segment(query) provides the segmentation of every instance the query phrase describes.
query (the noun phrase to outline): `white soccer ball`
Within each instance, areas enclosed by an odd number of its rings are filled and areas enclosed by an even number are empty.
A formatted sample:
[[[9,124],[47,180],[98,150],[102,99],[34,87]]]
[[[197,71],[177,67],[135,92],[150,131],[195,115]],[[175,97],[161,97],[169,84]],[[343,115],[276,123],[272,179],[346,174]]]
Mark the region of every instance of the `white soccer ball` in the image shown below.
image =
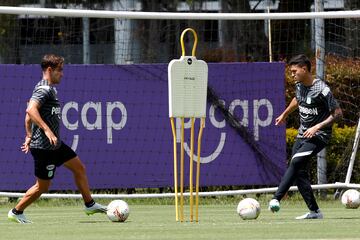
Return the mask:
[[[125,201],[121,200],[112,200],[107,207],[107,215],[110,221],[111,220],[113,222],[123,222],[128,218],[130,211],[128,204]]]
[[[237,212],[242,219],[247,220],[252,219],[256,219],[259,215],[261,210],[260,205],[258,201],[252,198],[246,198],[242,200],[241,200],[238,205],[237,208]]]
[[[342,204],[346,206],[344,207],[351,209],[355,209],[359,207],[360,205],[360,194],[357,190],[353,189],[348,189],[350,190],[345,191],[342,196],[341,199]]]

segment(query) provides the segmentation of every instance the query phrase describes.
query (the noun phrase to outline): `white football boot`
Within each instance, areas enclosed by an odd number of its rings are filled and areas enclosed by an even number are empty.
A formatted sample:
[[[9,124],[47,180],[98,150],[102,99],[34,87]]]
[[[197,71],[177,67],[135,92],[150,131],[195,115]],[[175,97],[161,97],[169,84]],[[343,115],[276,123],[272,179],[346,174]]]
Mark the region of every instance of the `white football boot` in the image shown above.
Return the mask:
[[[28,220],[24,214],[15,214],[11,211],[13,210],[11,208],[10,211],[8,213],[8,219],[11,221],[18,223],[24,224],[33,223],[29,220]]]
[[[296,217],[297,220],[308,219],[323,219],[323,215],[321,211],[319,209],[317,212],[313,211],[311,211],[301,216]]]
[[[97,203],[96,202],[93,206],[89,207],[85,207],[84,210],[87,215],[92,215],[96,213],[106,213],[107,211],[107,207]]]

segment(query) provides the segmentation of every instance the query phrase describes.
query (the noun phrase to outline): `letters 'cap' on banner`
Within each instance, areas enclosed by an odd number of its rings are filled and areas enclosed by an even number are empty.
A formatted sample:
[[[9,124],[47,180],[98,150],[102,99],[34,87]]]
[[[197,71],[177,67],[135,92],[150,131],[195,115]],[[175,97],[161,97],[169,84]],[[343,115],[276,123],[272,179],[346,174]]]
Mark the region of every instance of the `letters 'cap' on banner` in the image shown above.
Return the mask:
[[[196,33],[191,29],[193,33],[195,38],[192,56],[184,56],[185,54],[183,43],[183,36],[186,31],[184,31],[181,37],[181,42],[183,53],[182,57],[179,59],[175,59],[170,62],[168,66],[169,112],[169,117],[195,117],[197,118],[206,117],[206,100],[207,94],[208,72],[208,67],[205,61],[195,59],[195,51],[197,40]]]

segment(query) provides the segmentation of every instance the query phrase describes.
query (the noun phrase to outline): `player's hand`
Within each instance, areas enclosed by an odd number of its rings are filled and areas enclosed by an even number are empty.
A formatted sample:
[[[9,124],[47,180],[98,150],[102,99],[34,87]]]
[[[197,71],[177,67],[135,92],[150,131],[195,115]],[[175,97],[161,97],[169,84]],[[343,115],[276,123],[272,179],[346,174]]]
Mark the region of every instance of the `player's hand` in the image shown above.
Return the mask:
[[[57,144],[58,139],[57,138],[50,129],[44,131],[45,134],[48,138],[50,142],[50,144],[54,145],[58,145]]]
[[[24,143],[22,144],[21,149],[25,154],[27,154],[30,148],[29,147],[31,139],[31,137],[26,136],[25,139]]]
[[[319,129],[317,126],[317,125],[314,126],[308,129],[304,132],[303,137],[307,138],[311,138],[316,135],[316,134]]]
[[[275,123],[275,125],[279,125],[287,123],[285,121],[286,117],[282,114],[280,116],[276,118]]]

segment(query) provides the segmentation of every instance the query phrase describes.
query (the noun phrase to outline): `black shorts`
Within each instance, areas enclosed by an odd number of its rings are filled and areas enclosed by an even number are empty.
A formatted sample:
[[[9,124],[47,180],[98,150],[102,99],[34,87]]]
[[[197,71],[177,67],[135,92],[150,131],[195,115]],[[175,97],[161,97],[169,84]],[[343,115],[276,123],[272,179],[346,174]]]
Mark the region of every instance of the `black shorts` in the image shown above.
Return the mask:
[[[56,167],[60,166],[69,160],[77,156],[77,154],[68,146],[62,142],[60,147],[58,149],[54,150],[37,149],[33,148],[30,149],[32,155],[34,159],[35,176],[41,179],[49,180],[54,178]]]

